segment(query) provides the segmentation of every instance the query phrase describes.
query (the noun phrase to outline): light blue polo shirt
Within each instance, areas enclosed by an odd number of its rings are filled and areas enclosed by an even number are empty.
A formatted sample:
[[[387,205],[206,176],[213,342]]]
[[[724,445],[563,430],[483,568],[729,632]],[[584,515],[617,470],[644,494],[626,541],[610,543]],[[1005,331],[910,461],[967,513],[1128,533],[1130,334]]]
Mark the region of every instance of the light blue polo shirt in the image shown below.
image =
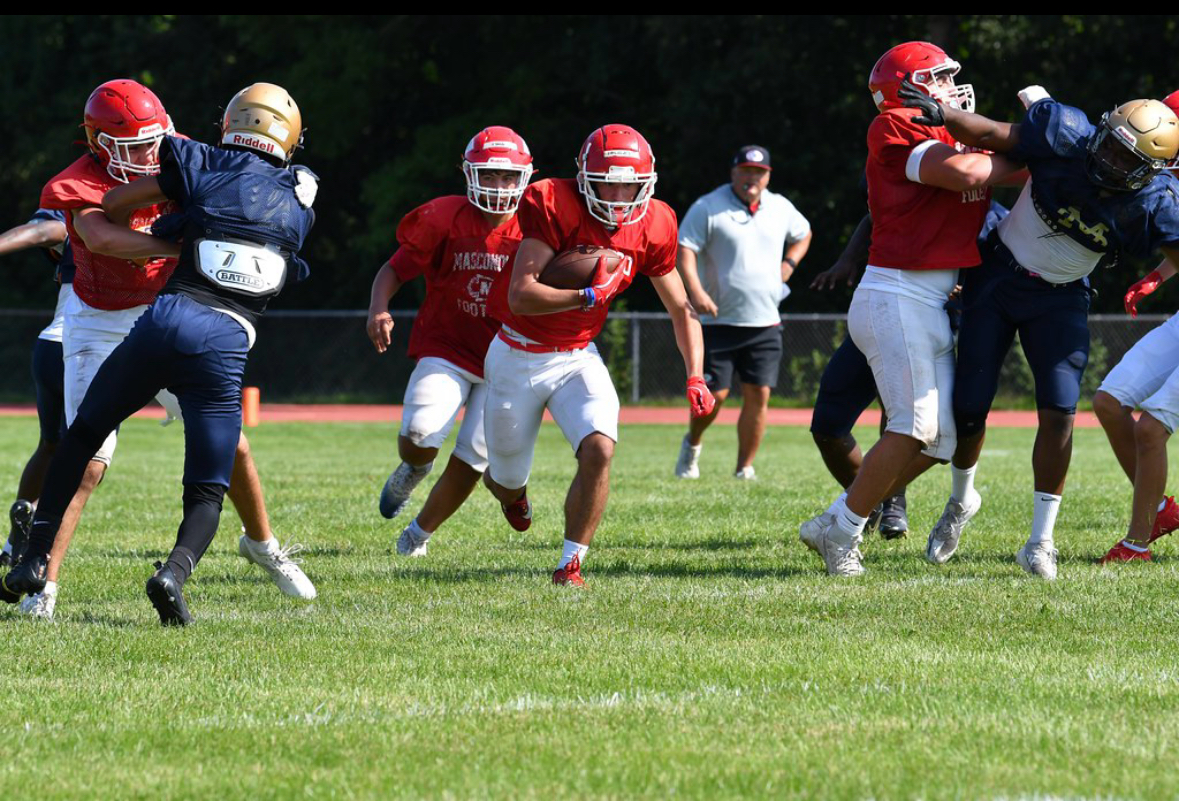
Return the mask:
[[[701,323],[754,327],[776,326],[780,321],[781,265],[787,243],[794,243],[806,237],[810,230],[809,222],[788,199],[767,189],[763,193],[756,213],[751,213],[727,183],[698,199],[690,208],[679,229],[679,244],[695,252],[698,258],[697,268],[703,287],[719,308],[717,317],[701,316]]]

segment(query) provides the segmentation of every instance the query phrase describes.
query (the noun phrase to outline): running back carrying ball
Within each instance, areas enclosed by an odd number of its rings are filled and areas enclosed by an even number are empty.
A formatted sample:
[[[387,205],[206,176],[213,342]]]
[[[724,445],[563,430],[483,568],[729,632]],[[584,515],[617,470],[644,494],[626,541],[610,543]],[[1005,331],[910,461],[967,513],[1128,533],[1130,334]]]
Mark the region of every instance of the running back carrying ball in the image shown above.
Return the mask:
[[[604,270],[606,274],[613,274],[627,257],[615,250],[591,245],[580,245],[575,248],[558,254],[545,266],[539,277],[540,282],[551,287],[562,289],[581,289],[589,287],[599,260],[605,259]]]

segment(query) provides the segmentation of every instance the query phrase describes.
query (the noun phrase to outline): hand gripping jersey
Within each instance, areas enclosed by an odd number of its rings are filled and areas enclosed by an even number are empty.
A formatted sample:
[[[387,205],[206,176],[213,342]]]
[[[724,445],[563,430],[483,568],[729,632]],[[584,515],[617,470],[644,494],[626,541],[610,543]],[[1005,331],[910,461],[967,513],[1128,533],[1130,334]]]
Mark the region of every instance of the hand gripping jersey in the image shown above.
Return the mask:
[[[517,213],[523,238],[539,239],[558,253],[583,244],[615,249],[631,257],[638,271],[653,277],[665,275],[675,269],[677,225],[674,213],[668,205],[654,198],[641,221],[609,230],[590,214],[573,179],[547,179],[531,184],[525,192]],[[605,322],[608,310],[605,304],[586,311],[576,309],[552,314],[520,316],[510,313],[507,300],[512,268],[511,263],[498,276],[492,290],[491,315],[526,337],[547,346],[573,349],[584,347],[598,334]],[[619,294],[633,281],[633,274],[623,278]]]
[[[94,308],[105,310],[120,310],[150,303],[167,281],[175,265],[175,260],[159,259],[147,260],[142,267],[133,261],[90,252],[76,232],[72,212],[85,207],[101,207],[103,195],[110,189],[123,184],[112,177],[93,155],[87,153],[48,182],[42,191],[40,207],[65,211],[65,218],[75,269],[74,290],[81,299]],[[171,210],[169,203],[133,211],[129,227],[146,233],[159,217]]]
[[[297,254],[314,221],[313,203],[318,180],[311,171],[299,166],[279,168],[251,153],[217,148],[186,140],[166,138],[160,148],[161,170],[158,180],[163,193],[176,202],[180,212],[157,220],[152,233],[168,239],[183,237],[183,247],[178,265],[161,294],[184,294],[203,304],[229,313],[241,321],[253,339],[252,325],[264,311],[269,300],[281,290],[291,267],[296,282],[310,274],[307,265]]]
[[[941,142],[959,150],[964,149],[941,127],[930,128],[912,122],[912,117],[921,113],[917,109],[898,108],[880,112],[868,129],[867,142],[869,151],[866,167],[869,204],[873,225],[869,264],[873,266],[913,270],[951,269],[977,266],[981,261],[976,240],[990,205],[990,189],[952,191],[908,180],[906,169],[913,148],[927,141]]]
[[[1169,173],[1163,172],[1137,191],[1112,191],[1100,188],[1089,179],[1086,164],[1088,142],[1096,130],[1082,111],[1048,98],[1031,105],[1020,125],[1018,146],[1009,154],[1014,160],[1026,161],[1031,177],[1014,208],[999,228],[1000,236],[1020,265],[1052,282],[1063,283],[1087,276],[1106,253],[1112,258],[1122,252],[1143,258],[1151,256],[1161,245],[1179,246],[1179,182]]]
[[[439,357],[481,377],[487,349],[500,324],[488,315],[488,302],[493,281],[507,266],[523,237],[516,216],[494,230],[479,210],[463,196],[448,196],[435,199],[409,213],[398,226],[397,237],[400,246],[389,262],[398,279],[405,282],[419,275],[425,276],[427,293],[412,330],[408,353],[412,358]]]

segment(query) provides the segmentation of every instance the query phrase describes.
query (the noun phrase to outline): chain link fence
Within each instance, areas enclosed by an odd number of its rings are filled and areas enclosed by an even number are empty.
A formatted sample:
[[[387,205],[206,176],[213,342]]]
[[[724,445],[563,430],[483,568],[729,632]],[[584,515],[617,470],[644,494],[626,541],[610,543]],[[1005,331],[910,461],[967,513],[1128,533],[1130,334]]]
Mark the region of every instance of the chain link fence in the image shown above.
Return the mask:
[[[262,317],[246,374],[247,385],[261,386],[263,401],[295,403],[400,403],[414,364],[405,354],[416,312],[395,310],[392,348],[382,356],[376,353],[365,333],[366,311],[273,311]],[[596,342],[625,404],[679,399],[683,393],[684,371],[668,316],[651,312],[613,312]],[[779,382],[773,394],[783,402],[805,406],[812,404],[827,360],[846,335],[846,317],[832,314],[790,314],[782,316],[783,354]],[[0,402],[31,403],[34,399],[30,368],[32,343],[51,316],[41,311],[7,310],[0,313]],[[1143,315],[1134,320],[1122,315],[1094,315],[1089,318],[1093,344],[1082,397],[1088,400],[1102,379],[1140,337],[1168,318],[1164,315]],[[1032,376],[1018,346],[1013,348],[1003,369],[997,406],[1031,406],[1033,393]]]

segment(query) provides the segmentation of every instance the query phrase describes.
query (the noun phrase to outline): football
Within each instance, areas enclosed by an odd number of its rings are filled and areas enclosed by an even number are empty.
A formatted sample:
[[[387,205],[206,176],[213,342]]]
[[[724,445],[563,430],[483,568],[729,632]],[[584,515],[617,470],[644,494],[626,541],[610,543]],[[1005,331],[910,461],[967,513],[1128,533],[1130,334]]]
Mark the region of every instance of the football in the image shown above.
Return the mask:
[[[563,289],[581,289],[589,286],[596,265],[602,254],[607,256],[607,270],[613,273],[626,257],[616,250],[589,245],[580,245],[575,248],[558,254],[543,268],[539,277],[540,282],[551,287]]]

